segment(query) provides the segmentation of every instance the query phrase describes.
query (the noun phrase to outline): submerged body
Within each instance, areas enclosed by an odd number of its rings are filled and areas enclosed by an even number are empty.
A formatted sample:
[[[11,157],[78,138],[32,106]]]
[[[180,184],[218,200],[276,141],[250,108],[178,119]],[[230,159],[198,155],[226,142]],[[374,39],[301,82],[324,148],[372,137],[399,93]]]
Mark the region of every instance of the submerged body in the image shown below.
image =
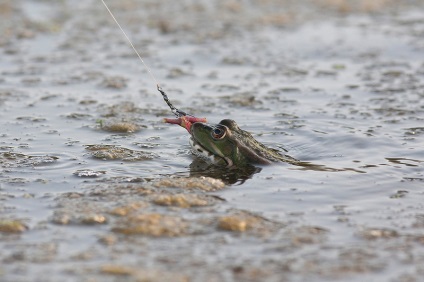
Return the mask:
[[[234,166],[243,166],[249,164],[270,164],[274,162],[285,162],[294,164],[299,162],[299,161],[287,155],[281,154],[278,150],[267,147],[253,138],[250,133],[239,128],[235,121],[228,119],[224,119],[219,124],[213,125],[201,122],[196,122],[191,125],[190,130],[191,135],[190,142],[194,154],[208,161],[217,165],[224,165],[229,167]]]

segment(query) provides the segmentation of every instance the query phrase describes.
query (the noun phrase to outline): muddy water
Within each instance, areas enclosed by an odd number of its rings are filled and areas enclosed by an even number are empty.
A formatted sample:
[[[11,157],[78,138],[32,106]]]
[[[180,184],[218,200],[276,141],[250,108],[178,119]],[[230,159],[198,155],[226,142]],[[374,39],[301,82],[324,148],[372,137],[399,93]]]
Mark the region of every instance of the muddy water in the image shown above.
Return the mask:
[[[424,274],[424,154],[423,13],[422,2],[368,1],[282,1],[265,1],[254,4],[218,1],[170,3],[166,1],[107,1],[164,88],[177,107],[215,123],[229,117],[262,142],[274,148],[286,149],[290,155],[311,164],[307,166],[278,165],[239,171],[224,171],[206,166],[190,155],[186,130],[161,121],[170,114],[154,85],[99,1],[21,1],[0,1],[1,30],[0,47],[0,165],[0,281],[315,281],[340,280],[419,281]]]

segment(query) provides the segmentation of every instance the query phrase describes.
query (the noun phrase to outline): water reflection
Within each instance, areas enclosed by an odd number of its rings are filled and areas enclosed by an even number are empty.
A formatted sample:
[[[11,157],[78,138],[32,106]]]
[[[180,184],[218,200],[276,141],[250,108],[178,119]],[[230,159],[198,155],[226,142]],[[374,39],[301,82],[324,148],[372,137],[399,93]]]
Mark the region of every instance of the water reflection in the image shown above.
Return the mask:
[[[222,167],[207,163],[201,159],[196,158],[189,166],[190,170],[190,176],[195,177],[204,176],[222,180],[225,184],[242,184],[253,177],[253,175],[262,171],[262,167],[255,166],[250,164],[246,166],[242,167],[233,167],[235,168]],[[300,161],[289,166],[288,169],[293,170],[309,171],[332,172],[337,172],[350,171],[360,173],[366,173],[366,171],[361,170],[354,168],[335,168],[324,165],[307,162]]]
[[[196,158],[189,166],[190,170],[190,176],[195,177],[202,176],[214,178],[222,180],[225,184],[242,184],[253,177],[254,174],[261,172],[262,168],[251,165],[249,165],[239,168],[234,168],[220,167],[207,163],[200,159]]]
[[[359,170],[354,168],[334,168],[323,165],[311,163],[309,162],[301,162],[303,161],[296,163],[294,168],[290,169],[297,170],[303,170],[310,171],[308,170],[316,171],[335,172],[347,171],[351,171],[359,173],[366,173],[366,171]]]
[[[412,167],[416,167],[420,165],[423,161],[407,158],[387,158],[385,159],[391,163],[398,164],[399,164]]]

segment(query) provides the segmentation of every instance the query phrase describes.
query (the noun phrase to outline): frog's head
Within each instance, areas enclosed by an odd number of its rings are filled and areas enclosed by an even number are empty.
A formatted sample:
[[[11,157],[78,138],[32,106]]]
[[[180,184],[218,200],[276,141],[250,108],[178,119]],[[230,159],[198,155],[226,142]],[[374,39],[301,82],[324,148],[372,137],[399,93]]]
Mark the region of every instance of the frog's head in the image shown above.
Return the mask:
[[[234,121],[226,119],[221,121],[219,124],[210,124],[198,122],[193,124],[191,128],[191,136],[190,143],[193,149],[193,152],[200,157],[207,159],[213,163],[218,164],[224,164],[228,166],[232,166],[235,164],[242,164],[246,163],[246,158],[239,152],[238,147],[239,143],[237,139],[239,136],[237,135],[240,129]]]
[[[233,120],[223,120],[218,124],[214,125],[206,123],[206,119],[193,117],[194,116],[182,116],[175,119],[165,118],[165,123],[177,124],[187,129],[186,130],[191,134],[190,143],[193,153],[199,157],[215,164],[222,165],[231,166],[236,163],[244,162],[244,157],[238,154],[237,146],[237,142],[235,142],[233,132],[236,133],[241,130]]]

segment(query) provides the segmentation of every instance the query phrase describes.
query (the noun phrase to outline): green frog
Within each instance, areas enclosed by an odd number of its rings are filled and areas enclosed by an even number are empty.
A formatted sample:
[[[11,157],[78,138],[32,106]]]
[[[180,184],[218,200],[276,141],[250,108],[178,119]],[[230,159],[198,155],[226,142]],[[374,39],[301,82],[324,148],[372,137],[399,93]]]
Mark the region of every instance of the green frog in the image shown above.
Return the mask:
[[[284,162],[294,164],[300,163],[299,161],[287,155],[281,154],[278,150],[267,147],[253,138],[250,133],[241,129],[234,120],[228,119],[224,119],[218,124],[208,124],[205,119],[188,116],[184,116],[176,119],[164,119],[168,123],[178,124],[186,129],[191,134],[190,143],[192,151],[195,155],[216,165],[221,165],[229,167],[239,167],[251,164],[270,164],[276,162]]]

